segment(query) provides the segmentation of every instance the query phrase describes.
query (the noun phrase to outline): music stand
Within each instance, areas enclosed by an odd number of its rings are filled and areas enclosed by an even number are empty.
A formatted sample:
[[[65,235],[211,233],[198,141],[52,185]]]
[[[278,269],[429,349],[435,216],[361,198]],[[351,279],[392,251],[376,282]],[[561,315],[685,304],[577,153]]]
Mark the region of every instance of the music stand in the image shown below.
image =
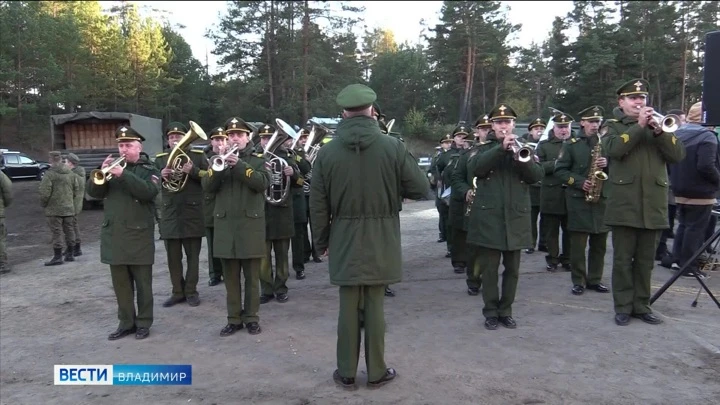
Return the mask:
[[[650,299],[649,304],[652,305],[675,281],[683,275],[690,264],[695,262],[699,256],[705,252],[707,248],[715,243],[720,237],[720,227],[714,233],[692,256],[655,294]],[[701,286],[720,309],[720,303],[700,277],[698,272],[694,272],[694,276]],[[720,217],[720,212],[713,210],[712,214]],[[697,297],[694,303],[697,304]]]

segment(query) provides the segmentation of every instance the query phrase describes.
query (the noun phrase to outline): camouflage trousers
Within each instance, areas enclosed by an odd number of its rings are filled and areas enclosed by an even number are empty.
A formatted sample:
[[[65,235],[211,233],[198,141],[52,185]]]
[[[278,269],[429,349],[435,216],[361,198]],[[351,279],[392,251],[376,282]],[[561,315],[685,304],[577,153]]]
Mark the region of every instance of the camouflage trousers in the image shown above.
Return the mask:
[[[8,260],[6,250],[6,237],[7,233],[5,225],[5,218],[0,216],[0,269],[4,268],[7,264]]]
[[[74,216],[59,217],[55,216],[49,216],[47,219],[52,238],[52,245],[54,249],[61,249],[69,245],[74,244],[75,238],[73,226],[73,222]],[[63,235],[64,234],[66,243],[63,245]]]

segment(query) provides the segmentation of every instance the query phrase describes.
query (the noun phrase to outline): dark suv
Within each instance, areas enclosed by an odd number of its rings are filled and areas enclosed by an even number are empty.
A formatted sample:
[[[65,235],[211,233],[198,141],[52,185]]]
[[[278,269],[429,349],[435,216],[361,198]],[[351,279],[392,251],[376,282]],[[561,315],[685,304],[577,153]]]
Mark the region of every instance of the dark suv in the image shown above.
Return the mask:
[[[2,156],[0,160],[0,169],[11,179],[35,178],[41,180],[45,172],[50,166],[47,162],[37,161],[20,152],[14,151],[10,151],[6,149],[0,149]]]

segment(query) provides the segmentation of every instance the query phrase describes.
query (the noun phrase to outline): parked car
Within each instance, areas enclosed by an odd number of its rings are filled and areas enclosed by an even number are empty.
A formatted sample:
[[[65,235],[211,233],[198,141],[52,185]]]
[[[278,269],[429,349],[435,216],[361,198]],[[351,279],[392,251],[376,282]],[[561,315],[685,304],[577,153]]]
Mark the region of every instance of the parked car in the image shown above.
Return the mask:
[[[418,164],[423,171],[423,172],[427,172],[429,169],[431,165],[431,158],[429,157],[422,157],[418,158]]]
[[[0,149],[3,157],[0,163],[0,169],[4,173],[11,179],[35,178],[35,179],[41,180],[46,170],[50,167],[49,163],[42,161],[37,161],[22,153],[17,151],[12,151],[5,149]]]

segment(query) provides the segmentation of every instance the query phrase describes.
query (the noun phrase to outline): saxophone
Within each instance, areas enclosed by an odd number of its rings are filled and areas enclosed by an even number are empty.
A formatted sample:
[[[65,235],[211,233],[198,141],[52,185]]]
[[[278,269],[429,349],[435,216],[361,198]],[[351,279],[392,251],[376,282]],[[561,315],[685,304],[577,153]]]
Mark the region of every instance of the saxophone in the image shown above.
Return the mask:
[[[586,192],[585,197],[585,201],[589,203],[596,203],[599,201],[604,183],[608,179],[608,175],[598,167],[598,161],[601,157],[601,141],[598,135],[598,142],[592,151],[591,158],[591,166],[589,172],[588,180],[591,184],[590,191]]]
[[[469,200],[467,203],[467,207],[466,209],[465,216],[469,216],[470,215],[472,206],[474,202],[474,199],[476,195],[477,187],[477,177],[474,177],[472,182],[474,186],[470,189],[470,193]]]

